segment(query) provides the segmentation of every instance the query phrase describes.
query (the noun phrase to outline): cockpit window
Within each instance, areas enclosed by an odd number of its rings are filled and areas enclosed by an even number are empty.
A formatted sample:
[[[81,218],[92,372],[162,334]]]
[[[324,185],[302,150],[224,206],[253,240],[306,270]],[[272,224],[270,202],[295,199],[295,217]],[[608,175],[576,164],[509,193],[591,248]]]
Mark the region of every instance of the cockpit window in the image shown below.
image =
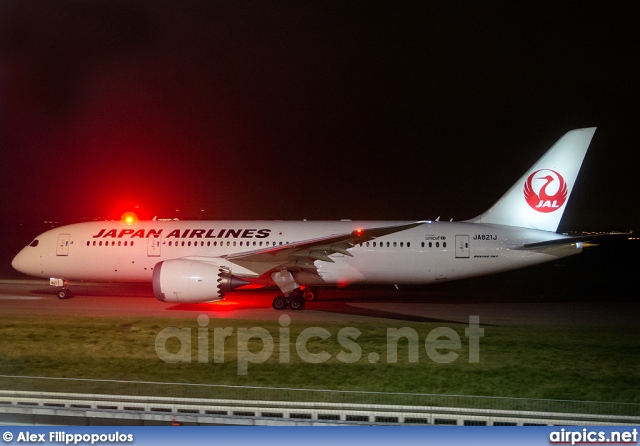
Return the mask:
[[[39,240],[37,239],[34,240],[27,246],[34,247],[38,246],[39,242]]]

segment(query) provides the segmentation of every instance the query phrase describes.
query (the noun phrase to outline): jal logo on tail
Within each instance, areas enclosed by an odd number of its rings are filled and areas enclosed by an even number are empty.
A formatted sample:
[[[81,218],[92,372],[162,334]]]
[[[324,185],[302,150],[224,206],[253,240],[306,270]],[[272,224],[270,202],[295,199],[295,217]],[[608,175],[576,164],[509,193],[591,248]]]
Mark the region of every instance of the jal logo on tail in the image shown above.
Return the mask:
[[[532,173],[527,179],[524,186],[524,196],[528,204],[535,210],[539,212],[548,213],[553,212],[560,208],[565,203],[568,193],[567,185],[564,179],[560,174],[553,170],[547,169],[541,169]]]

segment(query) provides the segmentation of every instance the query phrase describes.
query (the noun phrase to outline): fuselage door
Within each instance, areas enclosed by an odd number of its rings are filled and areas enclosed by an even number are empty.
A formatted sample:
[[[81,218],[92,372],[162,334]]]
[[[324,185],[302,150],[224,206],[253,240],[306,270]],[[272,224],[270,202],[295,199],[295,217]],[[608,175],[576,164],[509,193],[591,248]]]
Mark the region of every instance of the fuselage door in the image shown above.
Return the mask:
[[[69,254],[70,234],[61,234],[58,236],[58,240],[56,250],[56,255],[59,256],[68,256]]]
[[[455,235],[456,245],[456,251],[455,258],[469,258],[470,256],[469,239],[469,235]]]
[[[150,235],[148,238],[148,257],[159,257],[161,254],[161,235]]]

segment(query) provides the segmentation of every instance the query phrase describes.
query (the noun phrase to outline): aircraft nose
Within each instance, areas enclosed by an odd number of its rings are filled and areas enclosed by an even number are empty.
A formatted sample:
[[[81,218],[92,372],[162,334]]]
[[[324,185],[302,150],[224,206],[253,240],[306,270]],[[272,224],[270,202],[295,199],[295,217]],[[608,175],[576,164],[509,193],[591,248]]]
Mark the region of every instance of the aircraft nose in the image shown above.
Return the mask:
[[[24,255],[22,251],[21,251],[14,257],[11,264],[14,269],[20,272],[25,273],[24,268],[23,270],[24,262],[24,258],[23,260]]]

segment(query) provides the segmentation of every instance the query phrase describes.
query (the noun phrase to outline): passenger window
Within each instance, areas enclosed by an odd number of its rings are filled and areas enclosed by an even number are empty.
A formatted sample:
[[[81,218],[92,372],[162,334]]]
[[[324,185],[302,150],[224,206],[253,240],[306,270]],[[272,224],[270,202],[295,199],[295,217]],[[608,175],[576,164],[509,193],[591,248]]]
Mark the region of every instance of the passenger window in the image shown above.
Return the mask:
[[[436,247],[439,247],[439,242],[436,242]]]
[[[429,248],[433,247],[432,246],[432,242],[429,242],[428,245]]]
[[[447,248],[446,247],[446,242],[443,242],[443,247]]]

